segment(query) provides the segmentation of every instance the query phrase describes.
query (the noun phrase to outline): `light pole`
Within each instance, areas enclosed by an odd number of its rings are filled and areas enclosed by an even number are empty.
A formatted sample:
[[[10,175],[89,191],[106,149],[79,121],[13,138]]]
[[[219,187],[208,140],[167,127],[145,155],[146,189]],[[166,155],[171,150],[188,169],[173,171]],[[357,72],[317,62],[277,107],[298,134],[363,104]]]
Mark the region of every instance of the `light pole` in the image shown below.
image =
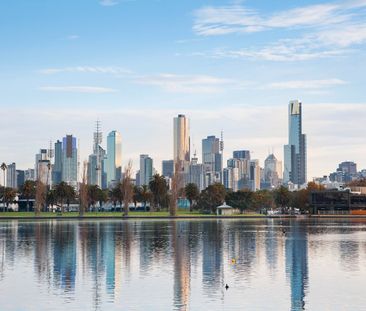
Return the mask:
[[[7,165],[3,162],[0,167],[3,171],[3,212],[5,209],[5,203],[4,205],[5,201],[5,172],[7,169]]]

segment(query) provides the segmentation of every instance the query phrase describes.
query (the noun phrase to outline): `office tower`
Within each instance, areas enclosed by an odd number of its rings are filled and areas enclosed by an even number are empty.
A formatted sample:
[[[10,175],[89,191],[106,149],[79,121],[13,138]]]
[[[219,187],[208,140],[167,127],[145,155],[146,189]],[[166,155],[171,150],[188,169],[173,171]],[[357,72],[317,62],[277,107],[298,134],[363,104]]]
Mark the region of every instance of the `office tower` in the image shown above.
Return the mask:
[[[35,171],[36,170],[32,169],[28,168],[30,169],[25,170],[24,175],[25,175],[24,177],[25,181],[30,180],[34,181],[35,179]]]
[[[189,168],[189,182],[192,183],[196,184],[199,190],[201,191],[205,189],[205,179],[204,181],[205,172],[204,165],[198,163],[198,160],[195,156],[191,161]]]
[[[236,180],[237,184],[232,186],[232,189],[242,190],[242,189],[251,187],[249,178],[250,176],[250,160],[243,158],[232,158],[227,161],[227,168],[236,168],[237,170],[237,176]]]
[[[239,171],[238,167],[228,167],[223,169],[223,180],[224,186],[226,189],[230,189],[235,192],[239,190],[238,188],[239,176]]]
[[[143,155],[140,155],[140,162],[139,181],[139,185],[141,186],[145,185],[149,185],[150,180],[151,181],[153,174],[153,160],[147,155]]]
[[[174,163],[178,163],[181,170],[183,170],[185,163],[189,163],[190,159],[190,146],[189,125],[189,121],[185,116],[181,114],[174,118]]]
[[[108,134],[107,139],[107,154],[105,163],[107,183],[108,187],[112,183],[117,183],[121,180],[122,166],[122,139],[121,134],[117,131],[113,131]]]
[[[213,183],[222,181],[222,156],[220,146],[221,146],[220,139],[213,136],[209,136],[202,140],[202,161],[204,166],[206,178],[206,187]]]
[[[181,114],[174,118],[174,161],[174,169],[177,169],[180,175],[179,180],[180,185],[177,187],[181,188],[185,186],[189,179],[190,150],[189,122],[185,116]]]
[[[25,179],[25,171],[23,170],[16,170],[17,186],[18,190],[19,189],[24,185]]]
[[[38,177],[39,169],[39,162],[42,161],[48,160],[48,153],[47,149],[40,149],[40,151],[37,155],[36,153],[35,160],[34,179],[37,180],[39,176]]]
[[[289,140],[288,145],[284,145],[284,173],[283,180],[285,184],[290,182],[299,187],[307,181],[306,172],[306,135],[302,133],[302,103],[297,100],[293,100],[295,101],[290,101],[288,115],[289,119],[288,123],[289,129]]]
[[[250,180],[250,190],[255,191],[260,190],[260,174],[261,170],[259,164],[259,160],[250,160],[250,176],[249,174]]]
[[[62,147],[62,181],[63,181],[76,188],[78,181],[78,163],[77,146],[77,142],[76,138],[71,135],[67,135],[63,138]]]
[[[248,150],[239,150],[237,151],[233,151],[233,158],[236,159],[243,159],[250,160],[250,151]]]
[[[263,188],[269,189],[276,188],[281,184],[282,168],[282,162],[278,160],[277,159],[274,154],[270,154],[265,160],[264,164],[263,178],[264,182],[264,186]]]
[[[349,161],[346,161],[339,164],[337,169],[336,172],[330,174],[330,180],[334,182],[345,183],[352,181],[353,179],[357,179],[359,176],[357,170],[357,164],[353,162]]]
[[[52,172],[52,166],[50,160],[40,160],[38,163],[38,169],[37,176],[37,180],[41,181],[44,184],[48,186],[51,186],[52,184],[51,180]]]
[[[6,175],[6,187],[12,188],[16,189],[17,187],[16,169],[16,164],[14,163],[12,163],[7,166]]]
[[[62,142],[58,140],[57,141],[54,145],[54,151],[55,149],[54,156],[55,154],[54,161],[54,162],[52,174],[52,181],[54,185],[55,185],[59,184],[62,180]]]
[[[162,175],[165,177],[173,178],[172,177],[174,173],[174,161],[172,160],[163,160],[162,163]]]
[[[96,123],[96,130],[93,136],[93,154],[89,155],[88,172],[88,184],[96,185],[103,189],[106,188],[106,184],[107,182],[105,164],[106,151],[101,147],[102,139],[102,134],[99,120]]]

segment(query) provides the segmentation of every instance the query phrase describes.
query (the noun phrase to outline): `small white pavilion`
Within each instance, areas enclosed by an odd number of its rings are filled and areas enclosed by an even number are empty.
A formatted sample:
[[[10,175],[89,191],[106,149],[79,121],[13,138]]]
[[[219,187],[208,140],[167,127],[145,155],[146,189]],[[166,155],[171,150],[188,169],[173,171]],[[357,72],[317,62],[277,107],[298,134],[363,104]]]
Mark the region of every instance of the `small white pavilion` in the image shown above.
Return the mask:
[[[224,202],[224,203],[216,208],[216,211],[218,216],[220,215],[225,216],[229,216],[233,215],[233,207],[230,206],[225,203],[227,202]]]

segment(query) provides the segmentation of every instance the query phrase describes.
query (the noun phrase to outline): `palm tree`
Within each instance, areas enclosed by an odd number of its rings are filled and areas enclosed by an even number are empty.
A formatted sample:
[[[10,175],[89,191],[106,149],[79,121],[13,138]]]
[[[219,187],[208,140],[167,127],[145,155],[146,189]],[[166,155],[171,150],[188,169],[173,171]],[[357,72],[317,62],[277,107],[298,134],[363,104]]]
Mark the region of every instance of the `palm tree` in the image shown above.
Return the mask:
[[[5,188],[4,189],[4,201],[6,204],[6,212],[8,209],[9,203],[14,201],[14,200],[16,196],[16,192],[13,188],[7,187]]]
[[[150,202],[152,199],[152,194],[147,185],[143,185],[140,189],[141,202],[144,204],[144,209],[146,213],[147,210],[147,202]]]
[[[69,195],[69,191],[70,191],[69,187],[67,183],[62,181],[57,186],[56,184],[55,191],[56,197],[58,202],[60,202],[61,206],[61,213],[64,213],[64,202],[67,198]]]
[[[114,210],[115,212],[116,210],[117,201],[118,203],[119,201],[121,206],[123,199],[123,197],[121,193],[121,183],[118,183],[116,186],[109,191],[109,197],[112,202],[113,202]]]
[[[152,193],[153,197],[153,205],[155,210],[156,208],[160,211],[162,201],[166,196],[168,188],[165,180],[164,177],[159,175],[160,174],[155,174],[149,184],[149,187]]]
[[[29,202],[30,199],[35,197],[35,192],[36,187],[35,182],[31,180],[28,180],[24,182],[24,183],[21,190],[22,195],[26,198],[27,202],[27,212],[29,212],[29,207],[30,209]]]
[[[95,209],[95,205],[96,203],[99,199],[99,193],[100,189],[98,185],[89,185],[88,188],[88,200],[89,206],[91,205],[93,209],[94,211]]]

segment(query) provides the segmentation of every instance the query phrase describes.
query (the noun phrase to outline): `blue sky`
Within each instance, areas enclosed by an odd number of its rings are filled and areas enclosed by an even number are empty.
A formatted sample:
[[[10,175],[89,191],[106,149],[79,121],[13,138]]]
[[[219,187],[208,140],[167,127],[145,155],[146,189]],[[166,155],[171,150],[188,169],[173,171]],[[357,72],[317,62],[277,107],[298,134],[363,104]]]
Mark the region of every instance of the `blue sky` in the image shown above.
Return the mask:
[[[0,124],[2,162],[17,162],[19,168],[33,167],[34,153],[68,133],[80,138],[80,160],[85,159],[92,149],[92,133],[95,119],[100,118],[105,134],[115,129],[123,134],[123,157],[125,164],[130,158],[137,165],[139,153],[148,153],[155,159],[155,168],[160,169],[160,160],[172,158],[172,118],[179,113],[184,113],[190,118],[192,142],[200,157],[201,139],[208,135],[219,135],[222,128],[225,134],[226,158],[236,149],[249,149],[262,164],[269,150],[273,150],[278,158],[283,159],[283,146],[287,141],[287,103],[292,99],[300,99],[303,103],[304,118],[303,128],[308,137],[308,177],[319,176],[334,170],[340,161],[355,160],[361,168],[366,168],[366,142],[364,124],[366,117],[365,82],[366,0],[336,1],[266,1],[262,0],[232,1],[170,0],[66,0],[60,1],[42,0],[13,0],[0,3],[0,34],[1,38],[0,59],[0,105],[2,109],[2,120]]]

